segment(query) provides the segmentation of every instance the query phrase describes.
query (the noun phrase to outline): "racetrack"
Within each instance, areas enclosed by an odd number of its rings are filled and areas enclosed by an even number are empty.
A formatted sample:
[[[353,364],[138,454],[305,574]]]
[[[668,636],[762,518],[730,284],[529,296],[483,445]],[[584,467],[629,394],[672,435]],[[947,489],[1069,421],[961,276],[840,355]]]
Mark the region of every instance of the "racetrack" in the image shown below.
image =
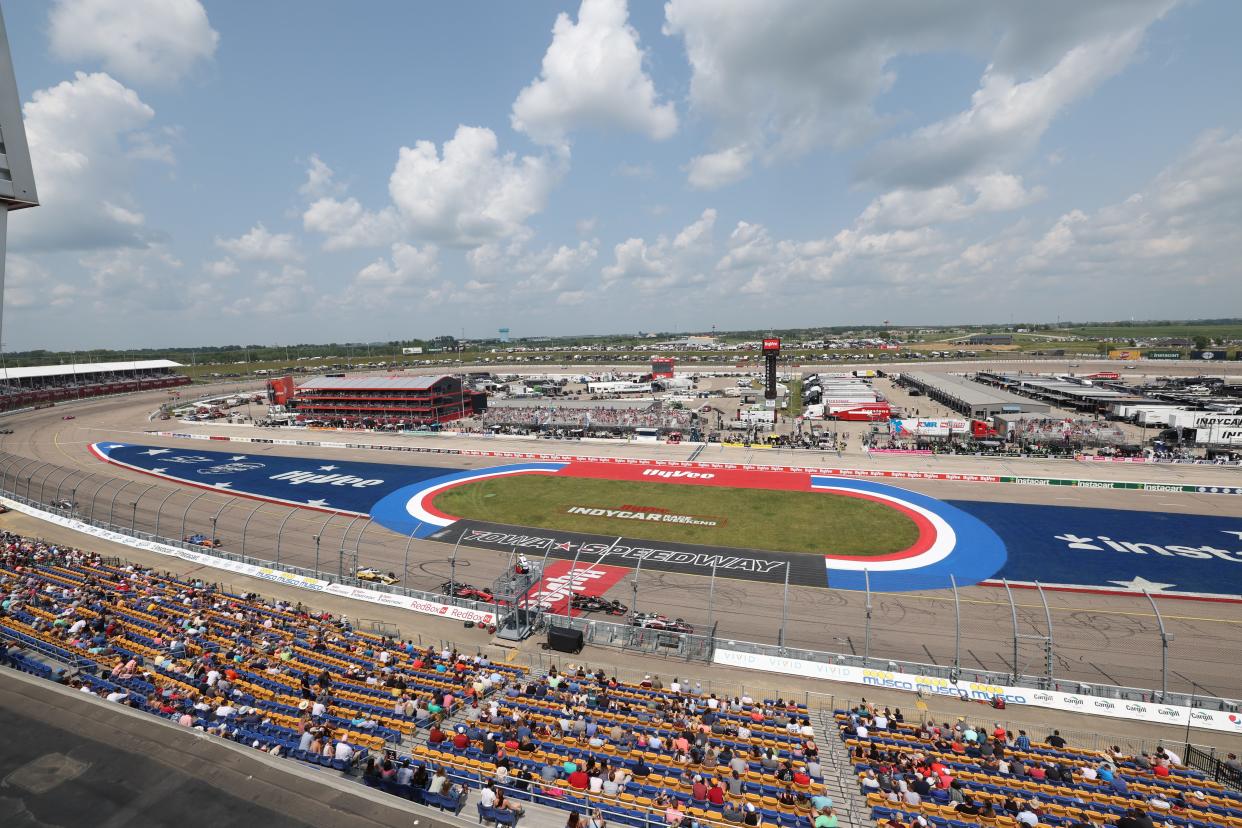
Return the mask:
[[[402,572],[408,550],[407,586],[432,590],[449,577],[447,545],[399,536],[367,520],[294,509],[168,484],[137,472],[105,465],[86,451],[88,443],[110,439],[184,449],[187,441],[141,433],[162,427],[145,418],[165,397],[158,393],[31,412],[8,420],[17,433],[0,438],[0,450],[31,459],[6,471],[5,487],[46,500],[73,497],[82,513],[151,531],[159,521],[161,535],[210,534],[213,522],[227,549],[259,557],[276,558],[278,529],[280,560],[333,571],[350,569],[356,551],[359,565]],[[1137,687],[1159,687],[1160,638],[1149,604],[1141,597],[1048,592],[1055,645],[1055,675],[1066,680],[1109,681]],[[640,610],[683,616],[702,629],[712,617],[720,639],[776,641],[784,604],[782,585],[719,577],[711,600],[708,577],[643,570],[634,594],[634,578],[624,579],[610,594]],[[1238,605],[1163,599],[1160,604],[1167,630],[1176,636],[1170,650],[1170,689],[1233,697],[1242,696],[1233,654],[1242,626]],[[1242,498],[1178,493],[1047,488],[960,482],[911,480],[901,486],[944,499],[1083,505],[1154,512],[1242,516]],[[871,657],[952,664],[954,649],[954,602],[950,592],[872,594]],[[867,623],[864,594],[821,587],[790,586],[785,640],[786,646],[863,653]],[[1011,609],[1002,588],[974,587],[961,590],[962,668],[1011,671],[1013,658]],[[1072,465],[1074,476],[1238,485],[1237,468]],[[688,459],[690,446],[567,445],[545,441],[514,441],[510,449]],[[736,452],[704,460],[835,465],[856,468],[897,465],[896,459],[778,452]],[[488,458],[453,455],[377,453],[359,449],[332,449],[331,458],[465,468],[495,465]],[[1066,476],[1066,465],[937,457],[937,470],[1044,475],[1050,465]],[[461,548],[456,578],[483,586],[500,574],[506,559],[496,553]],[[1044,634],[1047,626],[1042,605],[1033,591],[1015,591],[1020,633]],[[1042,673],[1044,655],[1037,641],[1022,640],[1017,665],[1025,673]],[[247,445],[244,453],[323,458],[325,449]],[[430,446],[463,447],[475,441],[442,437],[423,440]],[[411,438],[361,434],[357,442],[412,442]],[[212,430],[272,437],[272,431],[216,426]],[[501,440],[478,441],[489,449],[502,450]],[[78,419],[60,419],[71,410]]]

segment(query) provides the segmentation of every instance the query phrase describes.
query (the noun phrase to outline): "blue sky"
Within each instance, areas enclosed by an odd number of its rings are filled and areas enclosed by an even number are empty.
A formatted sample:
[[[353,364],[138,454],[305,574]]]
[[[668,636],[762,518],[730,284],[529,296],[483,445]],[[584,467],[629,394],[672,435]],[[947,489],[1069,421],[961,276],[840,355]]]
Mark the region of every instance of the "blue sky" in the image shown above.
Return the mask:
[[[1232,38],[1242,27],[1242,5],[1224,0],[873,1],[763,0],[406,3],[210,2],[191,0],[8,2],[4,8],[43,207],[11,216],[4,348],[77,348],[494,335],[500,325],[525,335],[843,324],[1225,316],[1242,309],[1242,62]]]

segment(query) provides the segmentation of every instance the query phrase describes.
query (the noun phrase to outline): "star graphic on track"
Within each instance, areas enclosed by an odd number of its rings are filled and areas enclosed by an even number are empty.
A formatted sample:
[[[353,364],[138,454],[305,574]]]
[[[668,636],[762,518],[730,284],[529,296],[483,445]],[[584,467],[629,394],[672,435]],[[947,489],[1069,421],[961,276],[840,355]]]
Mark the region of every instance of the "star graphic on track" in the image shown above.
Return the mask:
[[[166,449],[151,449],[141,453],[145,455],[152,456],[168,453],[172,450]]]
[[[162,473],[166,472],[166,468],[165,467],[161,467],[159,468],[154,468],[150,470],[151,472],[156,473]]]
[[[1242,540],[1242,531],[1222,530],[1226,534],[1230,534],[1235,536]]]
[[[327,506],[328,502],[326,500],[318,499],[305,501],[308,506]]]
[[[333,471],[340,467],[333,465],[327,465],[318,467],[319,470],[324,471]]]
[[[571,551],[573,546],[572,542],[562,542],[564,543],[555,544],[553,548],[558,550],[567,551]]]
[[[231,482],[220,482],[212,484],[215,488],[227,488],[231,486]]]
[[[1155,593],[1161,592],[1170,587],[1175,586],[1175,584],[1160,583],[1150,581],[1140,576],[1135,576],[1132,580],[1128,581],[1115,580],[1109,581],[1127,589],[1139,592],[1145,591]]]
[[[243,455],[235,455],[230,457],[230,460],[234,461],[238,461],[247,459],[247,456]]]
[[[124,447],[124,444],[110,444],[103,447],[106,449],[111,450],[120,448]]]

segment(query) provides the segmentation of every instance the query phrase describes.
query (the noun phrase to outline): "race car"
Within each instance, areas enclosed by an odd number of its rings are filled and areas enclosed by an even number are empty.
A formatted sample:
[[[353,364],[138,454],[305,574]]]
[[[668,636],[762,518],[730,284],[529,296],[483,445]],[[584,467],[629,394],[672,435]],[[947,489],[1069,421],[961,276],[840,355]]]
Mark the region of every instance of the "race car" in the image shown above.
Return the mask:
[[[71,420],[75,419],[75,415],[64,415],[63,417],[62,415],[62,420]]]
[[[387,585],[392,585],[400,583],[400,579],[392,572],[385,573],[375,569],[367,567],[358,569],[355,574],[358,579],[364,581],[381,583]]]
[[[496,598],[487,588],[476,588],[469,584],[461,583],[444,582],[441,586],[441,591],[445,594],[457,598],[492,603],[496,602]]]
[[[662,614],[650,613],[636,613],[631,616],[631,625],[649,629],[672,632],[692,634],[694,630],[693,626],[680,618],[670,619]]]
[[[221,548],[222,542],[217,538],[210,538],[201,534],[195,534],[187,536],[183,540],[187,543],[208,548]]]
[[[610,601],[601,597],[575,594],[572,598],[572,609],[586,613],[597,612],[604,612],[610,615],[621,616],[628,614],[628,606],[618,601]]]

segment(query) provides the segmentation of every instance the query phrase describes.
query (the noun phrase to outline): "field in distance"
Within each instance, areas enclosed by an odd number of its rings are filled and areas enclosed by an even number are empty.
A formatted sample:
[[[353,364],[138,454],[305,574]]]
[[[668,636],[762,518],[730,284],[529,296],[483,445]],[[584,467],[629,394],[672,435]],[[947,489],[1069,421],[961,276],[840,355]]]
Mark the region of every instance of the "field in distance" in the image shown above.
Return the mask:
[[[823,554],[871,556],[889,554],[912,546],[919,532],[911,518],[890,507],[866,499],[822,493],[620,481],[537,475],[515,475],[487,479],[447,490],[433,500],[437,509],[455,517],[521,526],[726,547]]]

